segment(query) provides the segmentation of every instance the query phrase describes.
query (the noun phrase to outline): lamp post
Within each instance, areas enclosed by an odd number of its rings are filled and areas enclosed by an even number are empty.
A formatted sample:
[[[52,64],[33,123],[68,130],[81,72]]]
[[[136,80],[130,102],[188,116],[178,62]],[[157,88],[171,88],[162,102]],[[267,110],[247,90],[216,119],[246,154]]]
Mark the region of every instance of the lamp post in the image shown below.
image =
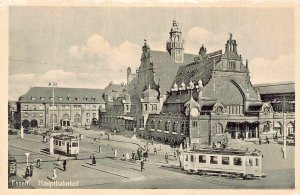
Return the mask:
[[[286,136],[287,136],[286,127],[286,107],[285,103],[286,105],[285,95],[283,98],[283,110],[282,108],[283,112],[283,149],[282,147],[283,153],[283,158],[286,159],[286,154],[287,150],[286,152],[287,147],[286,146],[287,141]]]
[[[28,165],[28,160],[30,153],[25,153],[27,160],[27,167]]]
[[[53,122],[52,126],[53,125],[52,129],[54,133],[54,87],[57,86],[57,83],[53,81],[54,82],[49,83],[49,86],[52,86],[52,124]]]

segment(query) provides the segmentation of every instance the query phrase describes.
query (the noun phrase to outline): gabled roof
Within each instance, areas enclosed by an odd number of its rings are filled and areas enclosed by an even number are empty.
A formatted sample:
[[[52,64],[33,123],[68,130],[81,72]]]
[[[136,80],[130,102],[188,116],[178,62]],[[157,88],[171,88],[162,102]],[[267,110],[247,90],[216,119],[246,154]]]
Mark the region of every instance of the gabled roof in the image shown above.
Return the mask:
[[[276,83],[272,83],[260,84],[253,85],[254,87],[255,88],[259,90],[260,95],[275,94],[291,93],[295,93],[295,82],[280,82]]]
[[[180,66],[178,70],[175,78],[172,84],[172,86],[176,83],[179,87],[183,82],[187,87],[191,80],[194,83],[198,83],[199,80],[201,80],[203,85],[206,85],[210,79],[211,78],[212,70],[214,67],[214,63],[217,64],[221,59],[221,55],[220,55],[210,58],[205,58],[198,61],[196,61],[186,65]]]
[[[168,52],[160,51],[151,51],[151,59],[153,63],[155,70],[155,79],[156,83],[159,83],[161,95],[165,95],[168,90],[170,90],[174,78],[178,69],[181,65],[188,64],[194,61],[194,58],[198,56],[199,55],[189,54],[184,54],[184,61],[179,63],[180,62],[175,62],[171,57]]]
[[[120,97],[118,96],[122,93],[123,93],[126,88],[126,85],[124,84],[117,84],[109,83],[109,85],[103,90],[103,94],[107,95],[108,99],[109,97],[109,101],[110,101],[114,98]]]
[[[57,103],[72,103],[76,104],[89,103],[105,103],[102,97],[102,93],[103,91],[102,89],[98,89],[76,88],[67,88],[55,87],[54,90],[54,97],[55,95],[54,102]],[[53,99],[51,99],[53,90],[52,87],[32,87],[25,95],[21,96],[19,102],[23,103],[27,102],[28,103],[51,103]]]
[[[185,93],[177,94],[172,93],[172,95],[168,96],[165,102],[165,103],[172,104],[183,104],[190,100],[190,95],[189,93]]]

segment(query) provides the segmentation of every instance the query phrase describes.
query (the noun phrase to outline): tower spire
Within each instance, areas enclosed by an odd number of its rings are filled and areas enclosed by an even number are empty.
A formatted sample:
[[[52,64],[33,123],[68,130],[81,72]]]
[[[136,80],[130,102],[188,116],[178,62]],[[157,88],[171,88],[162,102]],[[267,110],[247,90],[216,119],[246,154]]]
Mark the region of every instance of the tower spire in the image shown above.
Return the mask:
[[[184,41],[182,37],[182,33],[180,27],[179,29],[179,24],[176,19],[177,18],[174,18],[172,23],[172,27],[169,34],[169,39],[166,44],[166,48],[168,52],[172,59],[176,62],[183,62],[184,58],[184,46],[183,48]]]

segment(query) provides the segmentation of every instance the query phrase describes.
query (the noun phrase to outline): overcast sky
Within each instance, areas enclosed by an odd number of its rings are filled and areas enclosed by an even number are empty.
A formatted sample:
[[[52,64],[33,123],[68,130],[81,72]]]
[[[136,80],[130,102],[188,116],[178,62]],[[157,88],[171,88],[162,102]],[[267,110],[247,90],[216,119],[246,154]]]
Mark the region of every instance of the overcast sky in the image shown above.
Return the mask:
[[[10,7],[9,27],[10,31],[9,53],[9,100],[15,100],[32,86],[48,86],[49,82],[55,80],[60,87],[72,87],[103,88],[111,81],[118,83],[126,81],[126,69],[129,65],[134,69],[138,68],[144,37],[148,40],[151,49],[165,51],[165,45],[174,16],[178,20],[185,40],[185,53],[197,53],[203,43],[209,52],[221,49],[224,51],[224,46],[229,36],[228,32],[232,33],[238,44],[238,51],[242,56],[244,61],[248,58],[252,83],[262,83],[286,81],[294,81],[294,12],[292,8],[117,8],[83,7]]]

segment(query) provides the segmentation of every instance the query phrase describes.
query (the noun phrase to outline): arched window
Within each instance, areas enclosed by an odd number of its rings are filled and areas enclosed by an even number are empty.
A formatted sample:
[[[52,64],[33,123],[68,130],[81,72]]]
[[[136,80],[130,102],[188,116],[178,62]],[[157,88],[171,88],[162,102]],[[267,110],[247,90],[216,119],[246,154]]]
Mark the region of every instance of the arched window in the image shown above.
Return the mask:
[[[223,132],[223,127],[219,122],[217,125],[216,134],[222,134]]]
[[[153,119],[151,122],[151,129],[155,129],[155,123]]]
[[[80,115],[79,114],[75,114],[74,117],[74,122],[76,123],[80,123]]]
[[[57,115],[53,114],[51,115],[50,116],[50,123],[57,123]]]
[[[289,122],[287,125],[287,129],[288,135],[292,135],[295,134],[294,125],[293,126],[292,122]]]
[[[184,122],[181,122],[180,128],[180,132],[183,133],[185,132],[185,127]]]
[[[176,132],[176,122],[173,122],[172,127],[172,132]]]
[[[167,122],[165,122],[165,126],[164,130],[167,131],[169,131],[169,123]]]
[[[162,130],[162,121],[160,119],[158,122],[158,129],[161,130]]]

